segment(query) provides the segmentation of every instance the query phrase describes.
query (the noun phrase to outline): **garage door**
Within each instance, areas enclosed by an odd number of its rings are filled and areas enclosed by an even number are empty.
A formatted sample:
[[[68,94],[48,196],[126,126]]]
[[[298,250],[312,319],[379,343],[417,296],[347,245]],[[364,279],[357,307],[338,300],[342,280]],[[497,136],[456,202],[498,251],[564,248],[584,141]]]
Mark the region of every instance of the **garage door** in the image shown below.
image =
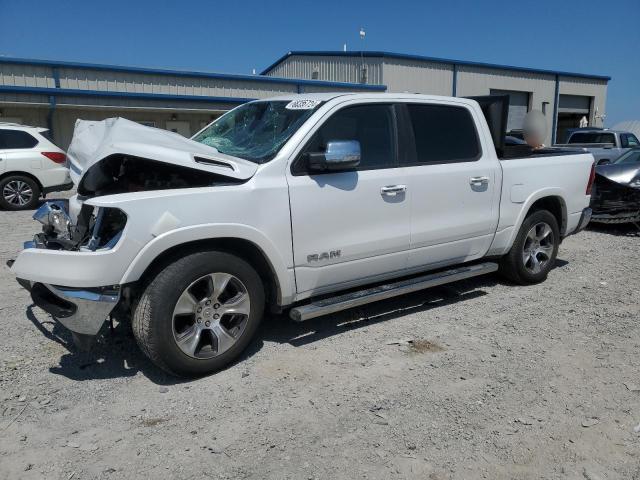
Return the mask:
[[[583,114],[588,115],[590,110],[591,98],[587,96],[567,95],[559,95],[559,107],[558,111],[562,113]]]
[[[528,111],[529,107],[529,92],[525,92],[504,90],[490,89],[490,95],[509,95],[509,110],[507,127],[507,131],[518,129],[522,129],[524,118]]]

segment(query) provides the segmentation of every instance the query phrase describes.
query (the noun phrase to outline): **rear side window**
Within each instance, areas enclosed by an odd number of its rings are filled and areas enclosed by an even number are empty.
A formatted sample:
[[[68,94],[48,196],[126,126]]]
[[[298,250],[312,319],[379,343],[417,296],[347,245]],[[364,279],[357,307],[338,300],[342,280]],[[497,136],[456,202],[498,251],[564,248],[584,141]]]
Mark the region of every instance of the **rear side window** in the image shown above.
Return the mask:
[[[622,134],[620,135],[621,139],[621,146],[625,148],[630,147],[635,147],[640,145],[637,138],[632,134]]]
[[[409,162],[419,164],[466,162],[479,160],[481,151],[474,121],[469,111],[463,107],[439,105],[407,104],[409,116],[415,140],[415,161]]]
[[[26,132],[18,130],[6,130],[0,129],[0,148],[5,150],[10,149],[25,149],[34,147],[38,144],[38,140]]]
[[[611,133],[589,132],[579,132],[571,135],[568,143],[572,144],[577,143],[607,143],[616,144],[615,135]]]
[[[326,151],[327,142],[337,140],[355,140],[360,143],[361,153],[361,160],[357,170],[366,170],[397,167],[396,161],[392,107],[384,104],[377,105],[364,105],[344,108],[331,116],[319,129],[306,147],[303,153],[318,152]],[[294,173],[298,174],[303,173],[300,169],[294,167]]]

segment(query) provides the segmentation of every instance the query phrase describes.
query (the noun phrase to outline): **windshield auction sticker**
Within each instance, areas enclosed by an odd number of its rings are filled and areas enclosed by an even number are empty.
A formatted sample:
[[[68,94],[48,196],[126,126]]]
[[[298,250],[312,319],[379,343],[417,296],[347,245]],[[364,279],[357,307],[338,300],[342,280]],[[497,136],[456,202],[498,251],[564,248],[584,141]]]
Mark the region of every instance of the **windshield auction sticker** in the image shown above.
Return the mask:
[[[303,99],[301,100],[294,100],[287,104],[285,108],[289,110],[309,110],[314,108],[321,103],[319,100]]]

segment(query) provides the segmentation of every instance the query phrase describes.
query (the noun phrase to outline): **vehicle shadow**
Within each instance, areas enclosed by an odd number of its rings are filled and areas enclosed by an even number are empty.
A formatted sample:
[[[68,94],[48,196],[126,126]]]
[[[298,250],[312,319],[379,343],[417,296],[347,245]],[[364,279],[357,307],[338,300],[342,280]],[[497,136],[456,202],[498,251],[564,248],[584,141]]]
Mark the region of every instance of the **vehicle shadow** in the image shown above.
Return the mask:
[[[518,285],[501,278],[496,274],[480,276],[448,284],[377,302],[299,323],[291,321],[286,314],[271,316],[270,321],[264,322],[258,336],[266,342],[286,343],[296,347],[302,346],[353,330],[370,326],[379,323],[395,320],[408,314],[426,312],[487,295],[487,289],[502,284],[518,287]],[[562,268],[570,263],[566,260],[557,258],[553,268]]]
[[[600,233],[603,233],[617,236],[632,237],[640,237],[640,224],[636,223],[613,224],[589,223],[588,230]]]
[[[279,321],[265,322],[262,328],[261,335],[264,341],[270,341],[289,344],[296,347],[302,346],[353,330],[363,328],[383,322],[392,321],[409,314],[430,311],[456,303],[480,297],[488,294],[485,289],[496,285],[499,281],[496,275],[486,275],[424,290],[382,301],[377,302],[299,323],[293,322],[282,314],[271,319]]]
[[[112,331],[107,324],[101,331],[90,351],[83,351],[77,348],[69,331],[51,318],[47,316],[47,320],[42,321],[37,318],[34,312],[35,305],[29,305],[26,310],[26,316],[45,337],[63,346],[67,351],[60,357],[59,365],[50,367],[49,371],[55,375],[60,375],[72,380],[80,381],[113,378],[130,377],[134,376],[140,372],[155,384],[162,385],[171,385],[184,382],[182,380],[164,373],[147,359],[137,346],[128,322],[115,323]],[[51,329],[45,327],[51,325]]]
[[[384,322],[396,320],[408,314],[431,311],[456,303],[488,295],[487,290],[499,283],[506,283],[495,274],[477,277],[420,291],[299,323],[291,321],[286,313],[267,315],[255,338],[239,358],[225,368],[230,368],[251,357],[261,350],[265,342],[274,342],[299,347],[350,331]],[[138,348],[128,321],[116,322],[112,331],[106,324],[90,352],[81,351],[74,344],[70,332],[49,317],[44,321],[40,321],[33,312],[35,304],[26,308],[26,316],[45,337],[63,346],[68,351],[61,356],[59,365],[49,368],[52,374],[63,376],[72,380],[81,381],[135,376],[140,372],[153,383],[159,385],[172,385],[195,381],[199,379],[180,379],[166,374],[152,363]],[[568,261],[557,259],[556,268],[566,265]],[[53,325],[50,330],[44,325]]]

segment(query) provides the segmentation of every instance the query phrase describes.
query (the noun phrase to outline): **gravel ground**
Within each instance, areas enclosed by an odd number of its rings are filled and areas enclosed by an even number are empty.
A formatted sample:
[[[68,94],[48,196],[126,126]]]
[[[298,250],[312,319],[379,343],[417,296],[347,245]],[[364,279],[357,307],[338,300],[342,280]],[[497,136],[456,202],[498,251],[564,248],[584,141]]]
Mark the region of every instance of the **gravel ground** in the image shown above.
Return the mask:
[[[492,276],[458,283],[298,325],[281,316],[268,318],[245,357],[227,370],[197,381],[178,381],[161,373],[140,353],[126,323],[104,333],[92,354],[76,352],[68,333],[37,308],[4,265],[38,227],[27,213],[0,212],[1,245],[0,309],[0,478],[92,479],[151,478],[306,479],[437,479],[502,478],[640,479],[640,335],[638,298],[640,290],[640,236],[633,228],[589,230],[562,243],[557,266],[544,284],[528,287],[509,286]]]

